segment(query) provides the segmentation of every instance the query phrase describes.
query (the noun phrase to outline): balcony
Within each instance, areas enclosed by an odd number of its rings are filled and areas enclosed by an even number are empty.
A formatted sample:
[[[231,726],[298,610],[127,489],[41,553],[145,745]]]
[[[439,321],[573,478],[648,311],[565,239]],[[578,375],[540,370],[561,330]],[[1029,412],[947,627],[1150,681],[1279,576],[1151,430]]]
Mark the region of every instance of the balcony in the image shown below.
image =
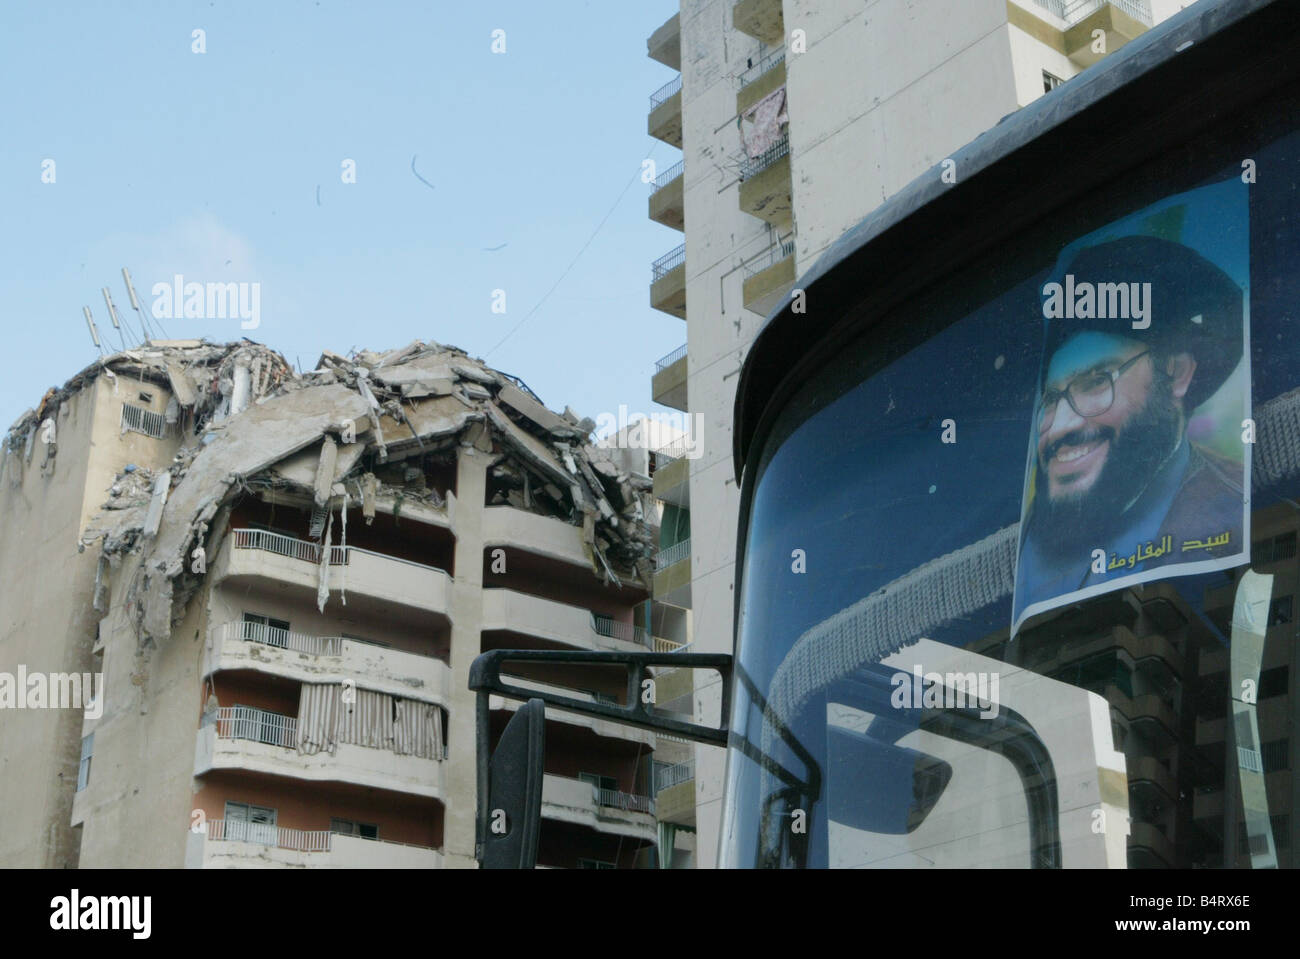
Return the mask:
[[[188,833],[185,863],[186,868],[271,867],[358,868],[442,868],[442,855],[438,850],[421,846],[333,833],[327,830],[300,830],[234,820],[208,820],[204,830]]]
[[[680,17],[675,13],[647,39],[647,53],[649,57],[675,70],[680,70],[681,59],[680,50]]]
[[[483,601],[481,631],[509,631],[568,646],[591,650],[644,651],[647,647],[644,630],[597,616],[587,609],[503,588],[485,588],[482,593]]]
[[[581,528],[557,518],[540,515],[505,505],[486,507],[482,515],[482,531],[485,547],[510,547],[535,555],[575,565],[588,571],[592,565],[583,548]]]
[[[757,157],[743,156],[739,163],[740,178],[739,201],[740,209],[779,228],[788,230],[792,215],[791,174],[789,155],[789,136],[787,131],[770,147]]]
[[[737,95],[737,114],[742,115],[761,99],[784,85],[786,80],[786,70],[785,65],[786,53],[784,44],[776,49],[768,52],[751,67],[744,71],[740,77],[740,89]]]
[[[663,502],[689,509],[689,459],[684,456],[672,458],[660,455],[653,479],[653,495]]]
[[[1153,17],[1148,0],[1033,0],[1037,5],[1065,23],[1062,50],[1074,63],[1085,67],[1114,52],[1153,26]],[[1099,29],[1106,35],[1102,51],[1093,51],[1093,33]]]
[[[650,305],[654,308],[686,320],[685,243],[656,260],[652,265],[652,281],[650,289]]]
[[[793,287],[796,280],[794,251],[796,241],[791,237],[780,242],[744,264],[743,283],[743,300],[745,308],[765,317],[781,302]]]
[[[446,572],[435,567],[355,547],[331,546],[329,559],[328,584],[331,593],[345,591],[350,609],[360,613],[381,614],[387,607],[399,606],[421,613],[447,614],[450,577]],[[262,530],[232,529],[213,569],[214,582],[236,586],[254,579],[270,580],[297,593],[300,598],[316,598],[323,549],[320,544]]]
[[[340,683],[351,679],[366,688],[400,697],[445,704],[449,701],[450,668],[443,660],[341,637],[320,637],[287,631],[252,622],[230,622],[217,627],[211,633],[203,671],[204,678],[221,670],[254,670],[308,683]]]
[[[590,827],[599,831],[653,841],[657,839],[657,829],[655,821],[655,801],[649,797],[639,796],[613,790],[600,789],[585,781],[546,773],[543,780],[542,817]]]
[[[654,179],[649,200],[649,219],[680,231],[684,231],[684,161],[680,161]]]
[[[656,557],[656,570],[654,578],[654,596],[656,600],[683,607],[690,607],[690,538],[659,551]]]
[[[215,770],[232,769],[317,782],[344,782],[415,795],[441,799],[443,795],[443,762],[410,755],[400,755],[388,749],[365,747],[350,743],[338,743],[334,752],[302,753],[297,750],[297,718],[251,707],[221,707],[214,723],[198,729],[193,775],[200,776]]]
[[[758,39],[766,44],[775,45],[781,43],[784,38],[784,25],[782,7],[782,0],[737,0],[732,10],[732,22],[734,28]]]
[[[695,825],[695,785],[694,759],[656,770],[656,794],[657,816],[659,821],[685,825]]]
[[[652,397],[655,402],[686,412],[688,408],[687,377],[687,343],[682,345],[656,362],[655,373],[652,380]]]
[[[678,148],[682,147],[682,113],[681,90],[682,79],[679,73],[677,76],[651,95],[647,131],[649,135]]]

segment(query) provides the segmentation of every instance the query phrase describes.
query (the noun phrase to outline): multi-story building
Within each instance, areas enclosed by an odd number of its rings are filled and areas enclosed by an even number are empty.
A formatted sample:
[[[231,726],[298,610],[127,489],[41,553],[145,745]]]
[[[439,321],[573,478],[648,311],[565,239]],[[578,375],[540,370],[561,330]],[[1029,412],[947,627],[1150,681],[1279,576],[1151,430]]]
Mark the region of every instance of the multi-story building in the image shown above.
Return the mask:
[[[651,305],[686,322],[685,345],[657,362],[651,391],[656,401],[690,413],[699,433],[698,455],[687,459],[679,448],[664,451],[653,489],[666,505],[654,590],[656,600],[692,608],[698,652],[730,652],[733,630],[735,528],[740,500],[732,465],[731,419],[737,377],[750,344],[769,311],[796,294],[795,282],[839,236],[920,174],[959,179],[963,172],[945,158],[1014,111],[1047,93],[1190,3],[1184,0],[872,0],[681,0],[680,9],[648,39],[648,54],[679,73],[651,97],[648,133],[682,150],[682,159],[655,178],[649,202],[649,217],[685,236],[652,266]],[[700,865],[711,865],[716,847],[723,771],[722,750],[700,746],[693,766]],[[703,722],[718,722],[718,684],[701,681],[696,691],[697,717]]]
[[[647,475],[588,443],[592,422],[550,412],[524,384],[451,348],[421,343],[387,353],[323,354],[316,370],[300,376],[278,354],[252,343],[155,342],[97,361],[20,418],[5,439],[0,474],[0,673],[18,676],[96,673],[84,701],[57,708],[0,709],[0,801],[6,812],[0,861],[9,866],[473,866],[475,861],[475,695],[467,688],[469,666],[481,652],[498,648],[672,650],[686,644],[687,621],[650,600],[658,512]],[[548,712],[539,864],[552,867],[650,866],[660,837],[653,794],[660,744],[647,732],[554,710]],[[621,678],[598,669],[538,670],[521,664],[509,670],[517,681],[617,702],[625,693]],[[492,696],[492,727],[498,735],[518,703]],[[665,856],[690,859],[690,837],[668,835]]]

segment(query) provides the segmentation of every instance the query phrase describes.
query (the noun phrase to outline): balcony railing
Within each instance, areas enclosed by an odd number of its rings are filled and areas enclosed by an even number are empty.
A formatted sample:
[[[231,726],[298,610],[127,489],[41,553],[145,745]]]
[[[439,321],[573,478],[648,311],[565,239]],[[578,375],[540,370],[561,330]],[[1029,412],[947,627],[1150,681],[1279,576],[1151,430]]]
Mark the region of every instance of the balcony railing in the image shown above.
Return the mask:
[[[655,780],[656,793],[688,781],[694,778],[694,759],[657,769]]]
[[[652,111],[675,95],[681,90],[682,82],[681,74],[678,74],[675,78],[664,85],[650,96],[650,110]]]
[[[234,639],[257,643],[313,655],[340,656],[341,652],[342,637],[319,637],[294,632],[253,622],[233,622],[222,625],[219,632],[222,640]]]
[[[167,424],[164,415],[130,404],[123,404],[121,422],[121,432],[133,431],[155,438],[162,438],[166,436],[167,430]]]
[[[743,280],[755,275],[794,255],[795,243],[793,236],[769,248],[744,264]]]
[[[777,67],[784,63],[786,54],[785,46],[782,44],[762,57],[758,62],[740,74],[740,85],[742,89]]]
[[[215,841],[242,841],[302,852],[328,852],[331,848],[331,832],[327,830],[305,830],[282,828],[272,824],[256,823],[239,820],[209,820],[207,839]]]
[[[787,132],[782,134],[779,140],[757,157],[743,157],[740,162],[739,174],[742,181],[752,178],[787,155],[789,151],[789,136]]]
[[[685,254],[685,244],[683,243],[673,250],[661,257],[652,264],[652,280],[657,281],[677,267],[684,264]]]
[[[652,182],[651,196],[682,175],[684,171],[684,160],[682,160],[672,166],[655,178]]]
[[[256,549],[270,552],[319,565],[321,557],[321,544],[263,530],[247,529],[234,529],[233,536],[235,549]],[[357,547],[335,545],[330,548],[330,565],[350,565],[352,555],[358,554],[375,556],[388,561],[402,563],[420,568],[445,572],[438,567]]]
[[[679,459],[686,458],[694,447],[689,443],[687,438],[680,438],[654,451],[660,465]]]
[[[657,361],[655,365],[655,373],[660,372],[672,365],[687,355],[687,346],[689,345],[684,343],[679,347]]]
[[[1076,24],[1097,10],[1109,3],[1148,27],[1153,25],[1153,19],[1148,0],[1034,0],[1038,5],[1071,24]]]
[[[591,623],[593,631],[599,635],[643,646],[656,652],[673,652],[682,648],[683,644],[660,637],[654,636],[645,628],[593,613]]]
[[[288,748],[296,748],[297,721],[295,717],[280,714],[253,707],[219,707],[216,722],[218,739],[243,739]]]
[[[653,815],[655,811],[655,800],[649,797],[634,795],[616,790],[606,789],[593,786],[596,804],[603,807],[614,808],[630,812],[647,813]]]
[[[680,542],[659,552],[656,557],[656,570],[662,570],[690,557],[690,537]]]

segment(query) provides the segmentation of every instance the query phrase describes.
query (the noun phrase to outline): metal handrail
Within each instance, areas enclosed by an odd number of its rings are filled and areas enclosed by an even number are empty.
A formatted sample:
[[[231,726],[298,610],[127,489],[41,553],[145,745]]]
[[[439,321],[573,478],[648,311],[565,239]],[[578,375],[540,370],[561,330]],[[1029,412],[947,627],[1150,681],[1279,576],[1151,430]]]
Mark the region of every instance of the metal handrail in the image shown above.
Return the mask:
[[[744,264],[743,279],[747,279],[793,256],[795,249],[794,237],[790,238],[768,248]]]
[[[337,833],[332,830],[305,830],[280,827],[269,824],[253,823],[241,820],[207,820],[207,838],[214,841],[248,841],[299,852],[332,852],[332,837],[336,835],[352,835],[347,833]],[[364,841],[436,851],[436,847],[414,843],[355,836]]]
[[[665,84],[650,96],[650,110],[652,111],[665,102],[681,90],[682,82],[682,77],[680,72],[676,77]]]
[[[652,182],[651,196],[666,186],[674,180],[682,176],[684,171],[684,160],[680,160],[675,164],[656,177]]]
[[[680,459],[685,458],[692,448],[685,438],[679,438],[671,443],[653,451],[658,459],[665,463]]]
[[[232,707],[218,707],[216,726],[218,738],[250,740],[288,748],[296,748],[297,718],[253,707],[236,706]]]
[[[779,140],[757,157],[743,157],[740,163],[740,179],[745,180],[751,178],[789,154],[789,136],[787,132],[782,134]]]
[[[1033,0],[1036,4],[1070,24],[1076,24],[1108,3],[1115,6],[1130,16],[1149,27],[1153,25],[1153,17],[1148,0]]]
[[[591,613],[591,628],[598,635],[643,646],[656,652],[675,652],[682,648],[683,644],[653,635],[646,628],[629,623],[618,621],[600,614]]]
[[[684,343],[683,344],[657,361],[655,365],[655,372],[657,373],[667,368],[686,356],[688,344]]]
[[[124,402],[121,417],[121,432],[134,431],[153,438],[164,438],[167,434],[167,423],[164,415]]]
[[[663,570],[689,557],[690,553],[690,537],[678,543],[659,552],[656,556],[656,570]]]
[[[657,767],[655,778],[656,793],[661,792],[666,789],[689,781],[694,778],[694,760],[690,759],[673,765]]]
[[[316,655],[340,656],[343,637],[321,637],[293,632],[259,623],[246,621],[236,621],[223,624],[220,628],[221,640],[236,639]]]
[[[270,552],[319,565],[321,556],[321,544],[263,530],[247,529],[233,529],[234,549],[256,549]],[[350,565],[351,554],[359,554],[375,556],[388,561],[402,563],[442,573],[447,572],[438,567],[358,547],[337,545],[331,546],[330,565]]]
[[[600,806],[615,808],[631,812],[647,813],[653,815],[655,811],[655,802],[653,798],[645,796],[640,796],[616,790],[606,789],[593,786],[596,804]]]
[[[685,254],[685,244],[683,243],[676,248],[652,263],[652,280],[658,280],[677,267],[684,264]]]
[[[782,44],[759,60],[756,64],[748,68],[740,74],[740,83],[741,89],[751,84],[768,72],[774,69],[785,61],[786,52],[784,44]]]

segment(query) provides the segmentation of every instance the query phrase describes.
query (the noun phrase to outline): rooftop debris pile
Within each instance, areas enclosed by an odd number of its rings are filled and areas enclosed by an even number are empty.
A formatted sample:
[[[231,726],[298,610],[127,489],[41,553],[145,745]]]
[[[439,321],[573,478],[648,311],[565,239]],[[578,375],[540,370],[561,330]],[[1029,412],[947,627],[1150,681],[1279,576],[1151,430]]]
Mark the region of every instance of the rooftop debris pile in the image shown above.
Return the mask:
[[[328,547],[336,509],[359,504],[368,523],[384,498],[446,510],[450,493],[429,480],[430,475],[454,476],[456,453],[463,446],[488,457],[488,501],[562,519],[578,527],[595,575],[614,585],[633,579],[650,588],[655,548],[653,502],[647,477],[624,472],[589,441],[594,422],[549,410],[521,381],[492,369],[454,347],[417,341],[402,349],[342,356],[326,351],[312,372],[299,375],[275,351],[248,341],[220,345],[199,341],[154,341],[144,347],[103,358],[19,418],[3,442],[3,454],[32,456],[34,438],[69,397],[102,376],[132,384],[153,382],[171,391],[165,420],[182,440],[170,467],[153,470],[127,464],[83,535],[82,548],[99,543],[101,579],[129,553],[143,556],[127,595],[143,641],[165,642],[206,573],[205,558],[215,558],[235,500],[241,492],[270,490],[300,496],[314,508],[311,534]]]

